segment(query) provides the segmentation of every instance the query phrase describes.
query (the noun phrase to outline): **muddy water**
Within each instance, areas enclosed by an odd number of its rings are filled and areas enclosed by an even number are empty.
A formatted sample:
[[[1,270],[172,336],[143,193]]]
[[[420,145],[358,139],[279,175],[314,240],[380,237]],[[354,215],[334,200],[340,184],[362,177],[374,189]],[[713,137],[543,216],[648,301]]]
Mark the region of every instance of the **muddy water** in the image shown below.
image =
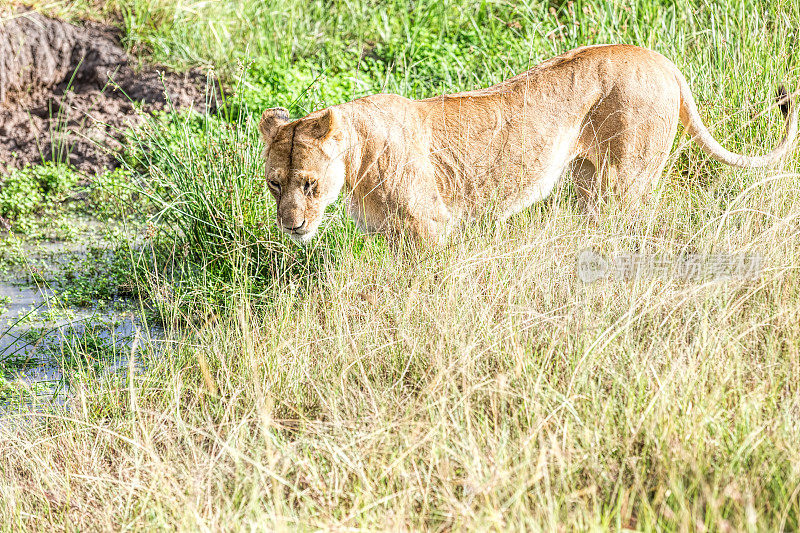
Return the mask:
[[[28,286],[20,286],[16,281],[0,282],[0,297],[9,302],[0,319],[0,361],[4,361],[10,369],[5,376],[5,380],[15,387],[20,387],[40,396],[50,396],[57,402],[62,402],[68,385],[68,376],[64,367],[68,366],[80,368],[84,362],[76,360],[67,363],[84,344],[79,339],[89,329],[101,348],[105,348],[110,354],[102,358],[102,372],[111,373],[127,368],[129,356],[129,346],[137,330],[141,332],[142,324],[133,310],[123,311],[57,307],[51,306],[48,291]]]
[[[128,300],[118,300],[91,307],[67,306],[60,302],[52,289],[30,283],[16,272],[0,278],[0,413],[20,404],[62,404],[70,397],[70,382],[78,375],[91,375],[93,379],[113,379],[119,375],[121,380],[129,369],[131,347],[134,337],[149,338],[159,333],[144,321],[136,302]],[[42,269],[57,269],[60,263],[71,257],[85,257],[85,247],[59,243],[49,243],[44,247],[37,245],[36,250],[46,249],[50,260]],[[34,248],[27,248],[28,252],[34,257]]]

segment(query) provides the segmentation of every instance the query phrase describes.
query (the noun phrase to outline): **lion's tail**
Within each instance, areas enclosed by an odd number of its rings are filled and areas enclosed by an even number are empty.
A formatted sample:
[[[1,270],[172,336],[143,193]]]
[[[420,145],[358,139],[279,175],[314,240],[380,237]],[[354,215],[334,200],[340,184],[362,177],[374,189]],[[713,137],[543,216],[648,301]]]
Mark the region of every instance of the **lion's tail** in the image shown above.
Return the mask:
[[[675,71],[681,94],[680,120],[693,140],[701,147],[704,152],[716,160],[729,165],[745,168],[755,168],[769,166],[779,161],[791,148],[797,136],[798,130],[798,107],[782,85],[779,89],[777,99],[778,105],[786,120],[785,133],[779,144],[773,150],[766,154],[758,156],[750,156],[733,153],[726,149],[717,142],[702,121],[697,109],[696,104],[690,89],[684,77],[676,68]]]

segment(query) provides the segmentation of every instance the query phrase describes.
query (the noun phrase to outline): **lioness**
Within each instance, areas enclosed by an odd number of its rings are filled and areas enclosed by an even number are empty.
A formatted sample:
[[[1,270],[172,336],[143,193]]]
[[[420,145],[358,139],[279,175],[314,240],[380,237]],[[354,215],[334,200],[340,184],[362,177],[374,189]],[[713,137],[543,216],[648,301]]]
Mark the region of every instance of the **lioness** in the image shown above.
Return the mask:
[[[629,45],[596,45],[574,49],[493,87],[415,101],[392,94],[377,94],[318,111],[292,122],[285,108],[267,109],[258,124],[264,144],[268,185],[277,202],[277,225],[297,241],[308,241],[317,233],[326,207],[337,199],[343,186],[351,193],[347,209],[362,230],[394,236],[404,233],[423,243],[440,243],[460,221],[488,214],[503,220],[549,195],[564,172],[571,168],[576,192],[588,209],[594,211],[606,190],[630,201],[645,198],[662,174],[679,120],[697,144],[714,159],[737,167],[759,167],[773,164],[787,153],[797,134],[798,112],[785,91],[779,96],[781,110],[787,118],[785,136],[771,153],[755,157],[735,154],[722,147],[703,124],[685,78],[671,61],[653,51]]]

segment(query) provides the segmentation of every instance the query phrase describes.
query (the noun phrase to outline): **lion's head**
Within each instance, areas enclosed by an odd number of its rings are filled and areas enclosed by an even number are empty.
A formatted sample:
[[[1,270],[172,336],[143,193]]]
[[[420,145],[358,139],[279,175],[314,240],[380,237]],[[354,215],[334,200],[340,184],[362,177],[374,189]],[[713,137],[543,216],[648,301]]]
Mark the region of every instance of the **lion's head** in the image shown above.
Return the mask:
[[[274,108],[264,111],[259,124],[259,130],[265,146],[266,174],[267,184],[277,203],[277,223],[279,228],[287,233],[296,241],[306,242],[313,238],[321,225],[325,208],[335,201],[345,182],[345,163],[341,146],[343,135],[338,113],[332,108],[319,111],[299,120],[290,121],[288,111],[282,108]]]

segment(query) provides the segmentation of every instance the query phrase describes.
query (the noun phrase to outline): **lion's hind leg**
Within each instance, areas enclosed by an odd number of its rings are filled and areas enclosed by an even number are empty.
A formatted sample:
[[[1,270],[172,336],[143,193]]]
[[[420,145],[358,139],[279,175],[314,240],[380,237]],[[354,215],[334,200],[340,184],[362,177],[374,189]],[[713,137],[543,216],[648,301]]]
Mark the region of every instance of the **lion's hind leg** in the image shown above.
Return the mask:
[[[662,175],[667,162],[672,141],[674,134],[670,135],[668,127],[666,134],[663,127],[658,129],[649,129],[647,138],[641,136],[626,143],[626,150],[621,150],[612,166],[613,171],[610,175],[613,179],[612,188],[623,209],[630,212],[638,212],[649,202]]]
[[[635,157],[622,158],[612,163],[608,157],[602,158],[596,163],[588,158],[577,157],[571,164],[571,173],[579,205],[583,211],[596,221],[604,207],[612,198],[627,210],[638,210],[649,201],[668,158],[662,152]]]
[[[676,111],[677,101],[669,95],[651,102],[644,102],[625,113],[621,113],[619,123],[620,129],[609,140],[608,158],[610,186],[625,208],[639,209],[649,201],[664,170],[677,128],[678,117]]]
[[[676,126],[668,120],[658,117],[651,120],[640,121],[637,128],[624,129],[604,142],[600,143],[586,155],[572,161],[572,176],[579,202],[591,216],[596,217],[608,199],[612,196],[627,209],[638,209],[648,202],[665,167]]]
[[[607,191],[608,180],[605,175],[607,169],[586,157],[577,157],[570,164],[570,172],[580,208],[588,215],[596,220],[598,218],[603,198]]]

